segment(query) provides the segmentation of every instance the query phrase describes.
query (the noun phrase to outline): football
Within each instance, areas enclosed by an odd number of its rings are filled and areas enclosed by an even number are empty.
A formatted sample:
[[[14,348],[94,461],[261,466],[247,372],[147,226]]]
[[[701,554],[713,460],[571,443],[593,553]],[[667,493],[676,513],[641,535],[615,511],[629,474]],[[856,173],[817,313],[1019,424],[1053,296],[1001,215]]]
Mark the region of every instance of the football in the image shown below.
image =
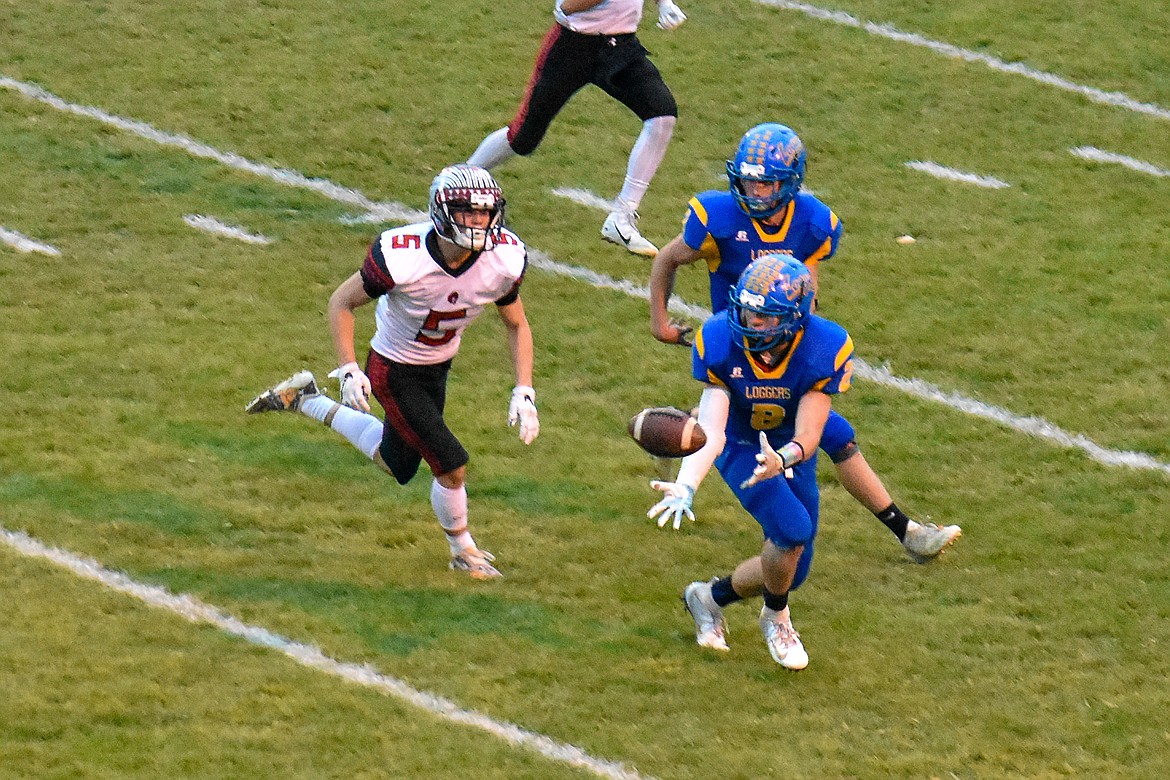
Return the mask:
[[[707,438],[698,421],[687,412],[671,407],[656,407],[642,410],[629,421],[628,430],[630,437],[650,454],[658,457],[679,458],[696,452],[705,445]]]

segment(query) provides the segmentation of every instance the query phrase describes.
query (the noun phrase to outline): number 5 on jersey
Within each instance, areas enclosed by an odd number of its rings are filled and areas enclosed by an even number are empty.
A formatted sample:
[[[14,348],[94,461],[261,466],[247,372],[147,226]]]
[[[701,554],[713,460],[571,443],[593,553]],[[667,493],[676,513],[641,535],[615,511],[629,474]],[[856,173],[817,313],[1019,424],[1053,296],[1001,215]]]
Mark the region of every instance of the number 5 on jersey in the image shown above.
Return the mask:
[[[432,309],[416,335],[415,340],[429,346],[440,346],[450,341],[456,334],[456,329],[442,329],[440,325],[442,321],[465,318],[467,314],[467,308],[453,311],[440,312]],[[440,333],[438,337],[427,335],[425,331]]]

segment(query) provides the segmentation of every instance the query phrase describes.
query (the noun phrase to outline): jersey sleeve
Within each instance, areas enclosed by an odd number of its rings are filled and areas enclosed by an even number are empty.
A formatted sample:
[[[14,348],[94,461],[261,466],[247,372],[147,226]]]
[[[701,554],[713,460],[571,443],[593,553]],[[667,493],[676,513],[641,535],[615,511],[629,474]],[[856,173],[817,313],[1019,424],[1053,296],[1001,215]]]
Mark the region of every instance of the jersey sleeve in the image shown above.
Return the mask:
[[[527,270],[528,264],[528,259],[527,252],[525,249],[523,269],[513,285],[505,295],[495,301],[497,306],[506,306],[515,302],[519,297],[519,291]]]
[[[365,293],[371,298],[375,299],[385,294],[395,287],[395,282],[389,272],[381,246],[381,235],[371,246],[360,271]]]
[[[687,246],[696,251],[702,249],[710,234],[708,225],[709,219],[708,212],[697,195],[689,201],[687,214],[684,220],[683,239]]]
[[[834,212],[827,207],[823,207],[823,211],[817,215],[810,225],[809,233],[811,240],[811,245],[808,249],[808,255],[804,261],[809,266],[829,259],[835,254],[843,231],[843,224]]]
[[[723,387],[727,387],[727,383],[722,377],[718,365],[720,361],[718,345],[719,335],[719,328],[715,325],[716,318],[714,317],[706,321],[696,334],[695,342],[692,348],[692,377],[698,381]],[[709,349],[713,345],[716,349]]]
[[[850,389],[853,375],[853,359],[854,347],[851,338],[845,333],[843,342],[827,367],[831,367],[830,375],[813,385],[812,389],[831,395],[843,393]]]

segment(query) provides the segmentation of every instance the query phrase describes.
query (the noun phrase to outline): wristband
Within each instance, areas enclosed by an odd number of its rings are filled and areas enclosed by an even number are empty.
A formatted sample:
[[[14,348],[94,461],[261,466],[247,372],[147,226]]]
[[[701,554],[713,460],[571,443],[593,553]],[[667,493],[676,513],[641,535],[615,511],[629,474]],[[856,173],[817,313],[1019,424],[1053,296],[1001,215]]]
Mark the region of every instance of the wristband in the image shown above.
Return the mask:
[[[805,452],[803,446],[797,440],[791,440],[777,451],[777,453],[781,461],[783,468],[787,469],[796,465],[805,460]],[[799,449],[799,455],[796,453]]]

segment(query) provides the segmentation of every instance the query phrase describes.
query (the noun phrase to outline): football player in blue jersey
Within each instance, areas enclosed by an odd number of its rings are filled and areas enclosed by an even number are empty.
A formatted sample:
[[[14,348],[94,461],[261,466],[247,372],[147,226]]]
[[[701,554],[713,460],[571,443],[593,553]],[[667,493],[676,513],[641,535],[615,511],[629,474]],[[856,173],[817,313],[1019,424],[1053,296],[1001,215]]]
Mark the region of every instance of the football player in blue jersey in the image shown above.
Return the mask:
[[[692,375],[704,385],[697,415],[708,441],[699,451],[683,459],[675,482],[652,481],[651,485],[666,494],[648,513],[662,527],[671,519],[676,530],[684,516],[695,519],[691,508],[694,494],[713,464],[741,503],[764,530],[762,553],[741,563],[729,576],[688,584],[683,598],[696,623],[696,637],[699,645],[727,651],[722,608],[736,601],[763,595],[760,625],[773,660],[789,669],[804,669],[809,659],[790,618],[789,593],[800,586],[809,572],[818,522],[819,500],[816,478],[816,451],[831,410],[831,396],[849,389],[852,376],[853,342],[841,326],[812,314],[815,287],[808,267],[786,255],[769,255],[748,265],[732,289],[728,307],[705,322],[694,343]]]
[[[733,160],[727,161],[728,190],[702,192],[690,200],[683,232],[666,245],[655,258],[650,277],[651,329],[657,340],[689,347],[692,329],[669,320],[667,306],[678,268],[704,258],[708,266],[712,308],[716,313],[728,308],[728,295],[742,271],[754,260],[771,255],[789,256],[807,265],[816,289],[820,264],[835,255],[843,228],[836,214],[811,193],[800,191],[807,167],[807,151],[798,135],[785,125],[766,123],[752,128],[743,136]],[[857,446],[854,429],[844,417],[832,412],[820,443],[835,465],[839,480],[848,492],[893,532],[913,560],[922,564],[934,559],[962,533],[959,526],[914,521],[901,511]]]

